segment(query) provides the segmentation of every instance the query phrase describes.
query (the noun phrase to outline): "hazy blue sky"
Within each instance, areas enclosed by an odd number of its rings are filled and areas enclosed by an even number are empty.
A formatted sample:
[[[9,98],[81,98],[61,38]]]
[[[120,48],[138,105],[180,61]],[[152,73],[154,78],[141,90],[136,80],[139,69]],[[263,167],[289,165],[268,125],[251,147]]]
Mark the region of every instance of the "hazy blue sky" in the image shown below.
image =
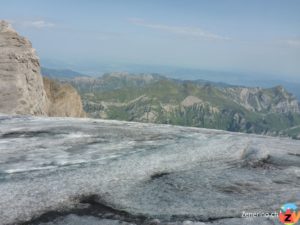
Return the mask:
[[[218,70],[255,72],[284,75],[294,79],[300,76],[300,0],[294,0],[169,0],[96,0],[53,0],[49,1],[37,0],[1,0],[0,14],[2,19],[6,19],[12,22],[16,30],[30,39],[37,50],[40,58],[61,61],[72,64],[97,63],[124,63],[169,65]]]

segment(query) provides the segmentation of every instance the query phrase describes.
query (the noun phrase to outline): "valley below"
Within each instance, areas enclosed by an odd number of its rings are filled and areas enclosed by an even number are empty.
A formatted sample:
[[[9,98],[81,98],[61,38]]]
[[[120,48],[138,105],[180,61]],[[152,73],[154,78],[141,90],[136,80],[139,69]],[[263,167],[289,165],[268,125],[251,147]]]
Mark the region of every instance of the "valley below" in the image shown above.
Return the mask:
[[[219,83],[202,80],[182,80],[174,79],[157,74],[132,74],[123,72],[107,73],[100,77],[94,77],[76,76],[71,78],[61,75],[56,78],[62,82],[67,83],[76,88],[82,99],[83,103],[83,107],[88,117],[95,118],[142,122],[148,123],[168,124],[195,127],[208,128],[239,132],[262,134],[273,136],[288,136],[295,139],[300,139],[300,105],[296,97],[290,93],[282,86],[277,86],[269,88],[238,86],[223,83]]]
[[[238,133],[209,129],[129,122],[113,121],[93,119],[55,118],[1,115],[0,123],[0,225],[64,225],[68,224],[143,225],[149,224],[174,225],[209,225],[226,224],[230,225],[251,224],[271,225],[280,224],[278,217],[270,218],[259,217],[251,218],[243,218],[243,212],[279,212],[280,207],[287,202],[293,202],[300,205],[300,142],[292,139]]]

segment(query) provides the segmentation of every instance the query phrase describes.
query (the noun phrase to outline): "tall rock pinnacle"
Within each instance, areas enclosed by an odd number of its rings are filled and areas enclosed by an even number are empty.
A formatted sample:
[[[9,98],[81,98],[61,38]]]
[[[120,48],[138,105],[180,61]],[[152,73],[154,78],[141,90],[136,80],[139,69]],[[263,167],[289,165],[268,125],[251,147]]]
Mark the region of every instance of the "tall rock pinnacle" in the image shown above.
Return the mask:
[[[18,35],[18,34],[6,21],[0,20],[0,113],[9,114],[20,114],[25,115],[48,116],[73,117],[84,117],[85,113],[82,106],[81,98],[75,89],[69,85],[62,85],[49,79],[43,78],[40,72],[40,65],[39,60],[29,40]]]
[[[43,80],[40,71],[40,67],[39,60],[29,40],[17,34],[6,21],[0,21],[0,97],[0,113],[14,114],[47,115],[48,109],[48,102],[43,84]]]

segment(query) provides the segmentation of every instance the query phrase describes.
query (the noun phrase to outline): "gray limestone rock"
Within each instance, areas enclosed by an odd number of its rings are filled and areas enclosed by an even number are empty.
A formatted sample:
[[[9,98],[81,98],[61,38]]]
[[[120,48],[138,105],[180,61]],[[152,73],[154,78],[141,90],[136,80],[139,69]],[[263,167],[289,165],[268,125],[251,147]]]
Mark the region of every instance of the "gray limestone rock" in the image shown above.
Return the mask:
[[[0,21],[0,113],[13,114],[47,116],[74,117],[85,117],[85,113],[82,106],[81,98],[75,89],[70,85],[64,84],[64,85],[47,78],[43,79],[40,73],[40,65],[39,60],[29,40],[18,35],[8,23],[4,21]]]
[[[47,115],[48,105],[46,94],[43,86],[43,82],[40,70],[39,60],[29,40],[18,35],[6,21],[0,21],[0,113],[15,114],[40,115]]]
[[[13,117],[2,115],[0,121],[0,224],[20,224],[26,221],[27,225],[42,225],[83,224],[87,225],[102,224],[147,225],[151,224],[172,225],[202,225],[279,224],[278,218],[243,218],[243,212],[250,213],[261,212],[268,213],[279,212],[281,206],[289,201],[300,205],[300,142],[295,140],[204,129],[148,124],[86,119]]]

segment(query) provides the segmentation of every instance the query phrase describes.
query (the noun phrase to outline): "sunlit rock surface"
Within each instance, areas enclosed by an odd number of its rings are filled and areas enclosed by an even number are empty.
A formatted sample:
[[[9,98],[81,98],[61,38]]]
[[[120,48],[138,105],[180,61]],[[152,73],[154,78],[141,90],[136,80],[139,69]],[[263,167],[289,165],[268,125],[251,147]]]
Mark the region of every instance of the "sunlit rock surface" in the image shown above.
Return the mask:
[[[145,224],[188,225],[226,224],[230,225],[251,224],[280,224],[277,218],[242,218],[243,212],[278,212],[282,204],[292,201],[300,206],[300,141],[204,129],[171,126],[86,119],[16,117],[0,116],[0,224],[35,224],[52,225],[79,224],[92,225],[96,224],[111,225]]]
[[[40,64],[39,59],[29,40],[19,35],[11,26],[7,21],[0,20],[0,113],[10,114],[45,116],[78,117],[85,117],[85,113],[82,107],[81,98],[75,89],[70,85],[62,84],[47,78],[43,78],[40,73]]]
[[[54,80],[52,80],[46,77],[43,77],[43,82],[47,97],[49,101],[49,107],[48,116],[55,117],[83,117],[87,116],[83,109],[81,98],[77,91],[71,85],[67,84],[62,84]]]
[[[48,102],[44,88],[42,77],[40,73],[40,67],[39,60],[34,49],[32,47],[31,42],[27,39],[19,35],[6,21],[0,20],[0,113],[13,114],[36,115],[47,115],[48,107]]]

